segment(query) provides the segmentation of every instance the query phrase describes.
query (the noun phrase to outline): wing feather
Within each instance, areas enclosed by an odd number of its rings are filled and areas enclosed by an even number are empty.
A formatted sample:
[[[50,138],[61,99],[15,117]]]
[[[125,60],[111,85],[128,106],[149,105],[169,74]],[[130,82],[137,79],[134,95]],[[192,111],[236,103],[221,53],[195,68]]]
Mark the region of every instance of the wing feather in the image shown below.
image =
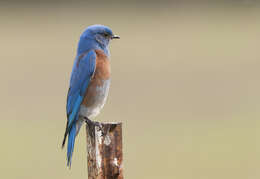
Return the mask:
[[[96,64],[96,54],[94,50],[92,50],[79,55],[75,60],[72,72],[70,81],[70,85],[67,97],[67,103],[66,107],[67,115],[67,125],[66,130],[64,135],[63,146],[64,146],[66,139],[67,135],[71,129],[73,123],[76,122],[77,117],[79,110],[81,104],[88,86],[95,70]]]

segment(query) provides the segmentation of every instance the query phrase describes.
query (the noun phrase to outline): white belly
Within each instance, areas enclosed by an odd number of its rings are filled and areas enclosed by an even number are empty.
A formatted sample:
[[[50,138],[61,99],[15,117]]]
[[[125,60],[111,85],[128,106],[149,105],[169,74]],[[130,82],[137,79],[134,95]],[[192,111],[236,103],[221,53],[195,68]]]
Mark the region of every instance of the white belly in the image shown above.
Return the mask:
[[[83,116],[88,118],[91,119],[95,118],[100,112],[101,110],[104,106],[106,102],[108,96],[110,83],[110,80],[105,80],[102,86],[96,87],[96,92],[97,92],[94,98],[95,100],[93,101],[95,101],[92,105],[87,107],[83,105],[80,106],[80,110],[79,112],[80,116]]]

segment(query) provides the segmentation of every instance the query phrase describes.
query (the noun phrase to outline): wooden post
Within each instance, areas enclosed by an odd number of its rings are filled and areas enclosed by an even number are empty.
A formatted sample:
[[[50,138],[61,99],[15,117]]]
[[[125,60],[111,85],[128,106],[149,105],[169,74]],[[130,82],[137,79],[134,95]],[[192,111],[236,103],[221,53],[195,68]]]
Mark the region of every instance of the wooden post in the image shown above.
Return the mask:
[[[122,123],[104,123],[94,122],[88,119],[87,120],[86,130],[87,138],[87,148],[88,152],[87,156],[88,160],[88,179],[123,179],[123,169],[122,146]]]

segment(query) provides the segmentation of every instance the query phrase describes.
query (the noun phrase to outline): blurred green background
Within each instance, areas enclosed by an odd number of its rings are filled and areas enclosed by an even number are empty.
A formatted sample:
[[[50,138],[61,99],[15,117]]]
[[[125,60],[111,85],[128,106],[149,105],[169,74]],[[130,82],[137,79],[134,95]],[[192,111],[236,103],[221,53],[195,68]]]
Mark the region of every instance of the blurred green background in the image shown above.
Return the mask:
[[[65,111],[66,95],[71,71],[79,36],[87,26],[98,23],[110,26],[116,34],[121,35],[121,40],[113,41],[111,45],[112,73],[112,84],[107,104],[96,120],[105,121],[122,121],[124,125],[124,174],[126,179],[175,179],[260,179],[260,55],[259,49],[260,35],[260,4],[253,0],[221,1],[175,1],[97,1],[93,2],[83,1],[18,1],[0,2],[0,34],[1,60],[0,73],[1,87],[0,100],[1,109],[0,132],[1,150],[0,178],[16,179],[75,178],[87,178],[87,170],[85,132],[84,127],[77,138],[71,170],[66,167],[66,150],[60,150],[65,127],[66,116]]]

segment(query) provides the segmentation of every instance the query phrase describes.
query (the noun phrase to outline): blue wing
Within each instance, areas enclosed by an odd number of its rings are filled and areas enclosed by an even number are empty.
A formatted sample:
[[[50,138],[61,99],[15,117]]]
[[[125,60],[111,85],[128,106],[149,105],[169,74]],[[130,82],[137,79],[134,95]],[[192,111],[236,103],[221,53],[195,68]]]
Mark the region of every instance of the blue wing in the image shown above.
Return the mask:
[[[72,71],[70,83],[70,86],[67,98],[67,111],[68,121],[71,125],[79,109],[81,103],[85,94],[87,88],[91,78],[95,70],[96,60],[96,53],[93,51],[89,51],[89,52],[82,55],[76,60]]]
[[[92,50],[79,55],[75,60],[72,72],[70,81],[70,85],[67,97],[67,104],[66,108],[67,112],[67,125],[62,146],[64,146],[66,139],[67,134],[69,133],[71,129],[73,124],[76,122],[80,106],[87,88],[91,79],[92,76],[95,70],[96,62],[96,53]]]

